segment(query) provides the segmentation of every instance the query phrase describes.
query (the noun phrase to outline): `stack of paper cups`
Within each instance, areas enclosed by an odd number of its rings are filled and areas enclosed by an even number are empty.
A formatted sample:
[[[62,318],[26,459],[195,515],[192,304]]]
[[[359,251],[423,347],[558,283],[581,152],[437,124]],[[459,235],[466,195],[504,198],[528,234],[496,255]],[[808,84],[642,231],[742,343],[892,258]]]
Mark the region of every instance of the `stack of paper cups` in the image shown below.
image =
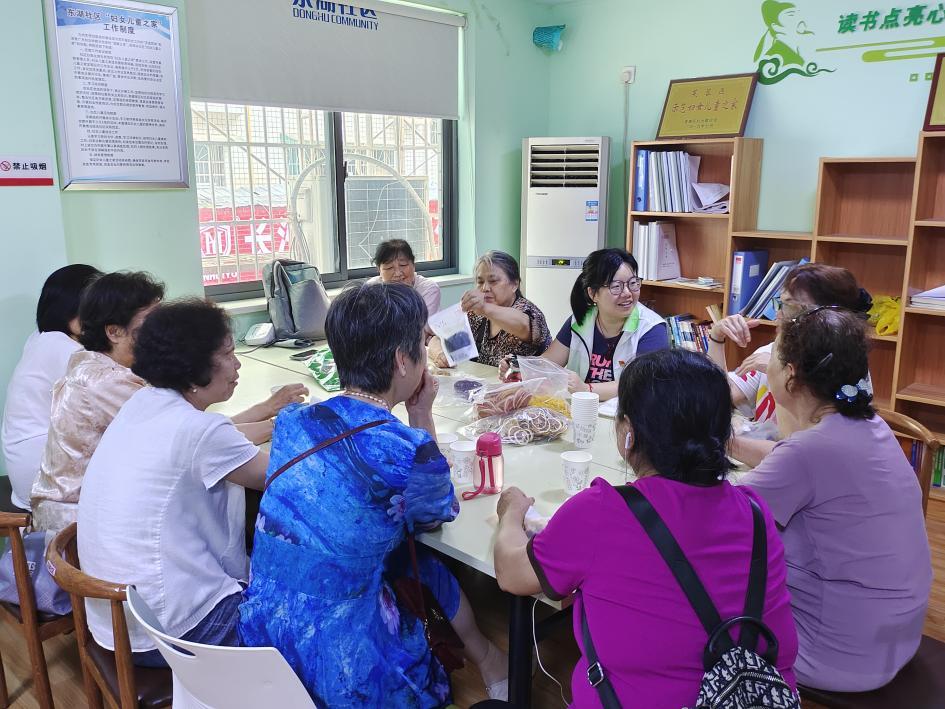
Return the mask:
[[[571,416],[573,424],[574,446],[579,449],[585,449],[591,447],[595,437],[598,418],[599,402],[599,394],[592,392],[573,392],[571,399]]]

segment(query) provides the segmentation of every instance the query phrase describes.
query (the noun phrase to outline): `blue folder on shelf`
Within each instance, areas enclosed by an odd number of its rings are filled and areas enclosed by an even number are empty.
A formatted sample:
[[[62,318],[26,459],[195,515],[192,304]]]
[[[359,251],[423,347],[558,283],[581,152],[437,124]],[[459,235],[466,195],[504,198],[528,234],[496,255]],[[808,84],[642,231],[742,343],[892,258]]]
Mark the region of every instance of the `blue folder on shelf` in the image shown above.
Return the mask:
[[[634,184],[633,210],[638,211],[647,211],[647,204],[649,157],[649,150],[637,150],[636,157],[637,161],[636,168],[636,173]]]
[[[733,260],[729,308],[727,312],[735,314],[742,311],[752,298],[767,272],[768,254],[767,250],[734,251]]]

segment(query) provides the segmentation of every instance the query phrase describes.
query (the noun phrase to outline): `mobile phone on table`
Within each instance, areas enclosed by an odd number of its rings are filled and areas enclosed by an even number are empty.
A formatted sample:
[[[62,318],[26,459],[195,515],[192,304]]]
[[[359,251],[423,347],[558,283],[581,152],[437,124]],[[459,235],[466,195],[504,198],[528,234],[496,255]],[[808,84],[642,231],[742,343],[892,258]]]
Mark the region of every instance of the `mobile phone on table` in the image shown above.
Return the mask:
[[[290,355],[290,359],[297,361],[305,360],[317,353],[318,349],[313,349],[305,351],[296,353]]]

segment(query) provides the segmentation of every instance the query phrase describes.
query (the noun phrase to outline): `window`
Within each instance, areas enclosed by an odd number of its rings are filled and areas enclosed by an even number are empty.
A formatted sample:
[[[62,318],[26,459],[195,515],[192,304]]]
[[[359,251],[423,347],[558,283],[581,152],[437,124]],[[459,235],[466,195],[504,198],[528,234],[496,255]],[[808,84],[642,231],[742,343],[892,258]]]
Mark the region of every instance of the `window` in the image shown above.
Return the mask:
[[[199,239],[204,285],[209,294],[223,296],[261,291],[262,268],[274,258],[299,258],[318,265],[326,282],[342,282],[375,274],[371,260],[377,243],[392,238],[403,238],[413,246],[419,272],[447,272],[455,270],[455,226],[453,205],[455,149],[453,122],[430,118],[198,102],[191,102],[199,214]]]

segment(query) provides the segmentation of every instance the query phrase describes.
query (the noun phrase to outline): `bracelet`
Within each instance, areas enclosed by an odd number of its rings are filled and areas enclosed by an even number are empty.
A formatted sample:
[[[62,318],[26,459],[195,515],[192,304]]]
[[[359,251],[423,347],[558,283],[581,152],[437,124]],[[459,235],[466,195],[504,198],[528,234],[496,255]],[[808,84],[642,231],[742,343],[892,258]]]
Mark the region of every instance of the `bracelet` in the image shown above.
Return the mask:
[[[718,344],[724,344],[726,340],[724,338],[720,340],[712,336],[709,332],[707,336],[709,338],[708,339]]]
[[[588,388],[588,392],[593,393],[593,390],[592,385],[589,381],[587,384]]]

